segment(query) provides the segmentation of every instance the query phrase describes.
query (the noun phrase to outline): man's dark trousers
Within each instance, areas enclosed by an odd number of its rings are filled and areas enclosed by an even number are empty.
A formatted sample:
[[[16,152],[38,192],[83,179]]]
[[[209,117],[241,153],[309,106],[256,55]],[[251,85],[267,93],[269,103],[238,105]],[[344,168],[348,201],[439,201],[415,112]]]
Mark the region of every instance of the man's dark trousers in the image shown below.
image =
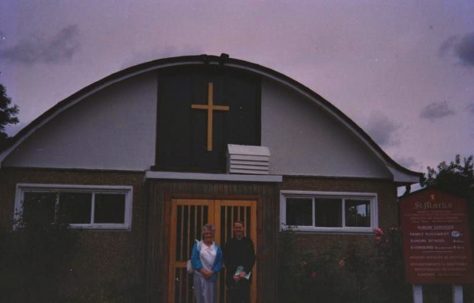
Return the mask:
[[[246,279],[242,279],[236,282],[233,279],[231,274],[231,276],[227,275],[227,279],[231,279],[233,281],[229,283],[228,284],[228,297],[230,301],[230,303],[246,303],[250,302],[250,281]]]

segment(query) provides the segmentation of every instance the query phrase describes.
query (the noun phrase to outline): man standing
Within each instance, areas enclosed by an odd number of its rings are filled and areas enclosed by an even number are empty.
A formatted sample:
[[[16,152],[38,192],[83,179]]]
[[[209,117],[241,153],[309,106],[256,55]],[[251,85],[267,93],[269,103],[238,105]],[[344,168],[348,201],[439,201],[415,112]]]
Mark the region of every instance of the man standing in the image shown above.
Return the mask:
[[[243,223],[237,220],[233,225],[233,238],[226,242],[223,253],[224,257],[224,261],[226,268],[226,284],[228,288],[228,296],[230,300],[230,303],[250,303],[250,284],[251,280],[249,275],[255,262],[255,255],[254,246],[252,240],[244,236],[244,231],[245,227]]]

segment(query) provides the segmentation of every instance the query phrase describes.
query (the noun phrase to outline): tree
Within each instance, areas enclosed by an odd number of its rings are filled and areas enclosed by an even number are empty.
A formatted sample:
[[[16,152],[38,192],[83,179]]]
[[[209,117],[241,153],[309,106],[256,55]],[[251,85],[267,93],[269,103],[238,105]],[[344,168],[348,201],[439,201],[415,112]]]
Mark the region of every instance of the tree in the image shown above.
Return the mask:
[[[436,169],[429,167],[427,176],[424,176],[421,184],[424,186],[432,186],[444,191],[460,196],[466,199],[468,204],[469,220],[471,237],[474,241],[474,163],[473,155],[461,159],[460,155],[456,155],[455,160],[448,164],[444,161],[439,164]]]
[[[17,105],[11,105],[11,100],[8,96],[6,92],[6,88],[0,83],[0,151],[8,144],[9,138],[8,134],[6,134],[5,130],[5,126],[9,124],[14,124],[18,123],[18,118],[15,116],[18,114],[19,110]]]
[[[455,160],[448,164],[444,161],[439,164],[436,169],[428,167],[428,175],[423,177],[422,184],[424,186],[433,186],[437,188],[468,199],[469,204],[474,204],[474,164],[472,155],[466,158],[461,159],[460,155],[456,155]]]

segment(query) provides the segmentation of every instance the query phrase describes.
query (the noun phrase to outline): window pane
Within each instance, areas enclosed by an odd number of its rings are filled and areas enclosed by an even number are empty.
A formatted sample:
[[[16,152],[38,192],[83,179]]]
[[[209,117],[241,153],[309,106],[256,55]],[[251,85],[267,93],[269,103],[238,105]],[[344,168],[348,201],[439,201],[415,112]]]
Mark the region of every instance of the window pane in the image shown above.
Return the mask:
[[[287,198],[286,203],[286,224],[296,226],[312,226],[312,198]]]
[[[365,227],[370,227],[370,201],[366,200],[346,200],[345,207],[346,226]]]
[[[86,223],[86,224],[91,223],[91,213],[92,193],[75,193],[65,192],[60,194],[59,202],[60,206],[60,219],[67,223],[75,224]]]
[[[125,212],[125,194],[95,194],[95,208],[94,223],[125,223],[125,218],[124,220]]]
[[[56,193],[36,192],[24,192],[23,211],[23,219],[24,223],[31,224],[48,224],[54,222],[55,213]]]
[[[342,227],[342,199],[333,199],[317,198],[315,205],[315,225],[319,227]]]

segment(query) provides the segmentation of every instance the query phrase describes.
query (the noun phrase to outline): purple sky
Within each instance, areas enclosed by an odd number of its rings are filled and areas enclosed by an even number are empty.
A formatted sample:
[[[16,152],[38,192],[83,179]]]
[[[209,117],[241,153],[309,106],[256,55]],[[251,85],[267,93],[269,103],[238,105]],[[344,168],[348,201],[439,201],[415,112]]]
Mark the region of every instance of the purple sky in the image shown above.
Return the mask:
[[[183,55],[228,53],[232,57],[254,62],[277,70],[306,85],[335,105],[364,129],[394,159],[410,169],[426,172],[426,166],[435,166],[443,160],[451,161],[457,153],[466,156],[474,153],[474,0],[454,1],[252,1],[141,1],[135,0],[67,1],[63,0],[35,1],[1,0],[0,8],[0,82],[6,86],[9,95],[20,108],[20,124],[8,130],[13,134],[53,105],[85,86],[128,66],[164,57]]]

